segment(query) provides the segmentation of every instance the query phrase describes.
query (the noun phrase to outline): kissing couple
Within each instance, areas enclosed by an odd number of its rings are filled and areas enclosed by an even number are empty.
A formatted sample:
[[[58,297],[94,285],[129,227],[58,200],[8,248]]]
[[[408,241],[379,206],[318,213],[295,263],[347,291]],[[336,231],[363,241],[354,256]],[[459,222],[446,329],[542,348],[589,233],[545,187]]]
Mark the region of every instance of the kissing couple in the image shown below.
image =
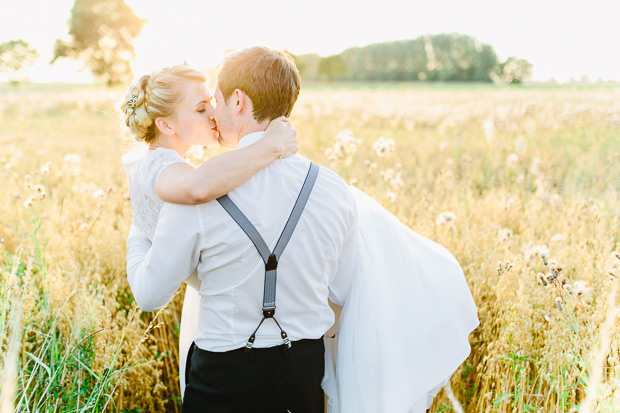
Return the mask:
[[[459,263],[445,248],[415,233],[365,193],[348,184],[338,175],[298,154],[296,132],[288,121],[300,91],[300,75],[290,54],[261,47],[254,47],[229,53],[220,65],[213,97],[205,84],[205,74],[186,65],[168,67],[142,77],[130,88],[121,106],[124,123],[137,140],[147,142],[148,150],[140,154],[131,153],[125,156],[134,219],[127,242],[127,277],[135,300],[143,311],[153,311],[167,305],[184,281],[187,285],[182,313],[180,340],[180,371],[183,412],[281,412],[384,413],[426,412],[438,392],[470,353],[469,334],[479,325],[477,310]],[[184,158],[191,146],[216,144],[238,149],[217,156],[196,167]]]

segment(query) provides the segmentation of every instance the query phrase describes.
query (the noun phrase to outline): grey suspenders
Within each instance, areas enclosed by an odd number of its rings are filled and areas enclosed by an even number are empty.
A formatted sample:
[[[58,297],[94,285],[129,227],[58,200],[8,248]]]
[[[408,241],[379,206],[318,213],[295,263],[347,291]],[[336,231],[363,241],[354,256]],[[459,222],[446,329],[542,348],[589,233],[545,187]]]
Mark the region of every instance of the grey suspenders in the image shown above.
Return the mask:
[[[283,342],[287,347],[291,347],[290,339],[275,318],[276,300],[276,283],[278,262],[299,220],[311,192],[320,168],[312,162],[303,185],[283,231],[272,253],[256,229],[247,218],[231,200],[226,194],[217,199],[220,204],[247,235],[255,246],[265,264],[264,292],[262,309],[263,317],[255,330],[249,338],[246,344],[246,352],[251,349],[255,340],[256,333],[266,318],[273,318],[280,329]]]

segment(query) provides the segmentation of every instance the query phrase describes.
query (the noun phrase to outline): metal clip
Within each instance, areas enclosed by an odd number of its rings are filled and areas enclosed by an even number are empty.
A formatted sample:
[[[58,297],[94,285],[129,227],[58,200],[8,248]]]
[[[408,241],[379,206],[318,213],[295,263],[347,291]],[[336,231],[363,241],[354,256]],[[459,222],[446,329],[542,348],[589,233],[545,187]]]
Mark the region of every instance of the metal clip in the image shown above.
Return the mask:
[[[245,353],[249,353],[251,350],[253,346],[255,340],[255,336],[253,334],[252,337],[251,335],[246,343],[245,349]]]
[[[283,340],[283,344],[286,345],[287,348],[291,348],[292,346],[292,345],[289,338],[286,333],[287,332],[282,331],[281,334]]]
[[[275,314],[275,311],[276,307],[274,306],[272,307],[263,307],[263,314],[264,318],[273,318]]]

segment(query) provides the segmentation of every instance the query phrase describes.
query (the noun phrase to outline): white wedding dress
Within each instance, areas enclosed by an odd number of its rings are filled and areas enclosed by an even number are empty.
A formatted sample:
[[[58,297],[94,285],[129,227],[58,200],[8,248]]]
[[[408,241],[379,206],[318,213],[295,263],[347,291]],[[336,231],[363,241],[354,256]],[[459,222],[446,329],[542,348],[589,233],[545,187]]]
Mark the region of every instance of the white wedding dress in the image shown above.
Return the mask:
[[[325,374],[323,387],[328,398],[328,413],[423,413],[429,408],[435,396],[470,353],[468,336],[479,324],[476,307],[458,262],[447,250],[438,244],[417,234],[369,196],[354,187],[350,187],[358,210],[358,230],[357,273],[349,296],[343,308],[335,338],[326,338]],[[156,182],[162,171],[173,162],[185,162],[174,150],[158,149],[144,154],[128,154],[123,159],[129,178],[134,221],[151,240],[163,201],[157,197]],[[179,341],[179,365],[182,396],[184,392],[187,354],[197,328],[200,297],[196,289],[187,287],[184,300]]]
[[[354,187],[349,187],[355,198],[358,211],[357,273],[349,296],[341,313],[338,332],[335,339],[326,338],[326,373],[322,385],[328,398],[328,413],[423,413],[429,408],[435,396],[470,353],[468,336],[479,324],[476,307],[460,266],[454,257],[442,246],[414,232],[372,198]]]
[[[131,199],[133,222],[151,242],[152,241],[159,215],[163,202],[157,194],[156,186],[157,180],[166,167],[174,163],[183,162],[189,163],[174,150],[163,148],[149,150],[145,147],[140,147],[135,150],[123,156],[122,160],[127,173]],[[185,386],[185,368],[189,349],[194,337],[194,333],[198,324],[198,311],[200,304],[200,300],[198,280],[195,273],[187,281],[188,285],[186,289],[181,322],[181,328],[179,340],[179,372],[181,393],[183,397]]]

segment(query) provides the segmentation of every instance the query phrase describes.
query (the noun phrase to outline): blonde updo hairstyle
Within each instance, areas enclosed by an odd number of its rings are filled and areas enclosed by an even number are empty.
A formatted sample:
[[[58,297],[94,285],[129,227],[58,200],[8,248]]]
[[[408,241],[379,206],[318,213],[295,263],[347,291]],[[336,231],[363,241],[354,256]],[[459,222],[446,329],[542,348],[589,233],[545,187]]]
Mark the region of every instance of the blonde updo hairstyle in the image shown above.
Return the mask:
[[[159,134],[155,121],[158,117],[167,117],[173,114],[176,106],[182,99],[184,86],[189,81],[197,81],[204,82],[208,79],[204,73],[187,65],[176,65],[161,69],[148,75],[142,76],[130,87],[126,96],[121,104],[121,108],[124,124],[128,127],[130,132],[137,141],[142,141],[149,143],[155,140]]]

